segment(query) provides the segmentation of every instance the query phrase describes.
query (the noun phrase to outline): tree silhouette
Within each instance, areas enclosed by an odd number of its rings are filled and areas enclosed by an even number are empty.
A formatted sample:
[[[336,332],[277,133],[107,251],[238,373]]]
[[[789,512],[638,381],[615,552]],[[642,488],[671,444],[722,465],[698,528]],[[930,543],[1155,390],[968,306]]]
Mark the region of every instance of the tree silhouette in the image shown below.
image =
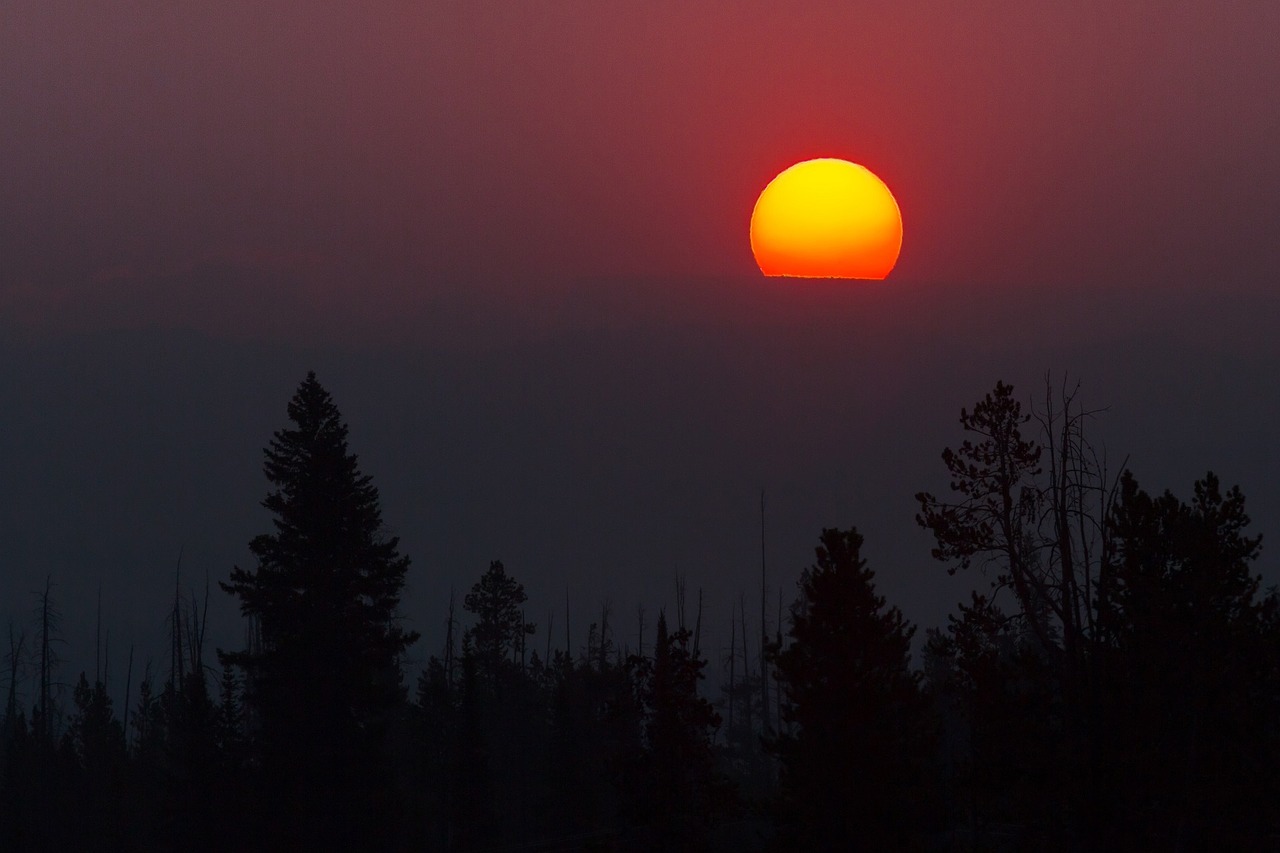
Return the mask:
[[[692,632],[685,627],[669,635],[664,613],[659,614],[653,658],[632,656],[628,662],[633,673],[637,702],[643,717],[643,749],[633,770],[627,806],[633,817],[645,830],[645,849],[669,851],[702,849],[707,845],[707,830],[714,816],[725,808],[728,791],[718,772],[711,738],[721,719],[709,701],[698,694],[705,662],[692,649]]]
[[[479,770],[488,769],[488,783],[472,787],[477,791],[488,790],[501,807],[477,825],[493,839],[515,840],[535,824],[538,769],[545,763],[537,753],[537,745],[543,743],[548,722],[538,684],[529,676],[524,639],[535,631],[535,626],[524,619],[523,605],[527,599],[523,586],[506,571],[501,561],[493,561],[464,599],[464,608],[477,618],[464,635],[463,654],[464,673],[460,731],[471,752],[484,754],[474,762]]]
[[[786,698],[782,717],[788,731],[771,742],[782,763],[781,784],[785,819],[789,824],[781,836],[800,850],[900,849],[913,843],[913,828],[921,825],[924,761],[929,749],[933,729],[916,675],[910,668],[910,642],[914,631],[897,607],[886,607],[885,599],[874,592],[873,573],[859,554],[864,538],[854,530],[824,529],[813,566],[801,573],[798,599],[792,604],[788,646],[773,653],[778,680]]]
[[[1154,497],[1140,489],[1135,478],[1126,471],[1111,521],[1116,557],[1104,594],[1105,645],[1099,650],[1101,679],[1098,759],[1099,831],[1132,847],[1165,847],[1170,849],[1249,848],[1271,844],[1279,790],[1274,771],[1279,754],[1275,721],[1280,705],[1276,676],[1276,593],[1259,596],[1260,578],[1250,572],[1262,538],[1245,534],[1249,520],[1239,488],[1223,491],[1212,472],[1195,483],[1192,501],[1185,503],[1169,492]]]
[[[348,449],[348,429],[329,394],[310,372],[287,406],[292,427],[277,431],[265,452],[264,472],[272,487],[263,504],[273,515],[274,532],[255,537],[249,545],[259,564],[253,571],[236,567],[222,588],[240,599],[242,613],[258,622],[261,640],[258,648],[219,654],[223,664],[243,668],[259,728],[253,740],[272,802],[264,802],[268,824],[278,835],[268,841],[293,845],[308,840],[325,847],[371,848],[375,824],[388,804],[385,780],[379,773],[378,755],[385,723],[405,698],[399,657],[418,636],[398,627],[397,607],[409,560],[398,553],[398,539],[383,536],[378,492]]]
[[[220,682],[219,701],[214,722],[218,750],[226,766],[231,770],[238,766],[245,735],[244,728],[242,695],[235,671],[232,667],[224,667]]]
[[[459,849],[481,846],[495,835],[495,802],[490,761],[491,747],[486,736],[482,693],[477,672],[475,656],[471,649],[468,637],[464,637],[461,667],[458,727],[450,776],[454,783],[449,792],[451,842]]]
[[[751,650],[758,647],[748,641],[749,633],[745,607],[745,596],[739,599],[740,620],[731,619],[730,649],[728,659],[729,683],[721,685],[722,697],[718,705],[725,717],[722,745],[720,749],[722,764],[737,779],[743,796],[759,799],[773,797],[774,758],[764,747],[762,702],[765,694],[760,682],[766,677],[759,667],[751,667]],[[780,625],[776,645],[780,645]],[[781,692],[775,692],[781,701]]]
[[[591,655],[589,651],[575,662],[571,654],[556,650],[546,673],[550,724],[548,738],[550,822],[562,832],[594,834],[615,828],[624,801],[630,800],[630,792],[621,784],[627,762],[639,754],[641,735],[640,712],[635,703],[631,669]]]
[[[451,801],[454,794],[454,770],[463,768],[464,761],[454,761],[458,742],[458,710],[454,687],[443,662],[433,655],[417,681],[413,754],[417,762],[410,775],[419,801],[417,820],[411,822],[408,830],[423,840],[427,849],[448,849],[453,819]]]
[[[482,670],[488,678],[495,678],[507,656],[521,649],[524,636],[535,633],[535,625],[525,622],[522,605],[528,600],[523,585],[507,574],[501,561],[492,561],[488,569],[464,599],[464,609],[476,616],[477,620],[470,630],[475,654]]]
[[[979,436],[979,440],[966,439],[957,450],[945,449],[942,456],[958,500],[949,504],[924,491],[915,495],[921,509],[916,522],[933,532],[936,542],[933,558],[954,563],[948,572],[967,569],[975,562],[997,562],[1000,572],[995,583],[1012,588],[1024,614],[1033,614],[1046,584],[1034,555],[1032,538],[1038,523],[1040,502],[1034,479],[1040,472],[1041,448],[1034,439],[1023,438],[1023,429],[1031,418],[1013,396],[1013,386],[999,382],[970,412],[962,408],[960,419],[964,431]],[[1047,627],[1033,623],[1035,630],[1045,634]]]
[[[122,725],[113,715],[111,700],[102,681],[98,681],[90,688],[86,675],[82,671],[74,691],[74,710],[68,730],[68,738],[79,768],[77,797],[81,820],[81,828],[93,849],[112,849],[120,844],[122,828],[120,818],[125,759],[125,743]]]
[[[1061,738],[1053,734],[1057,719],[1053,712],[1060,689],[1050,657],[1025,625],[1009,618],[985,596],[974,592],[969,605],[960,604],[960,616],[951,616],[946,631],[930,630],[924,651],[927,688],[942,717],[943,749],[939,781],[949,788],[946,809],[953,826],[963,826],[979,849],[996,840],[991,831],[997,827],[1006,838],[1015,832],[1020,845],[1037,846],[1062,834]]]
[[[950,573],[976,565],[994,568],[993,595],[1011,591],[1017,604],[1008,615],[1031,642],[1056,695],[1052,736],[1060,740],[1058,778],[1062,779],[1069,804],[1056,811],[1068,820],[1064,831],[1073,836],[1094,795],[1085,758],[1092,753],[1089,713],[1098,689],[1089,663],[1099,632],[1099,606],[1110,567],[1113,541],[1107,532],[1108,516],[1117,491],[1104,459],[1086,439],[1085,426],[1095,413],[1082,408],[1076,388],[1055,390],[1046,377],[1043,403],[1025,414],[1010,385],[1001,382],[970,410],[961,409],[960,423],[968,436],[957,450],[945,449],[942,456],[950,478],[951,500],[944,500],[924,491],[916,495],[920,508],[916,521],[935,536],[934,558],[950,563]]]

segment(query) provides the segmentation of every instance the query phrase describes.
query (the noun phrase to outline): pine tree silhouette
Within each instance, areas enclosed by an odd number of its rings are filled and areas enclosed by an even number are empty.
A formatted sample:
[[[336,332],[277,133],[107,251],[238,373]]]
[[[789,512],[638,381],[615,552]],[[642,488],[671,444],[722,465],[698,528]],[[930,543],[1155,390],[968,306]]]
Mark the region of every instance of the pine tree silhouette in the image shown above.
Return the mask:
[[[309,841],[328,849],[370,849],[378,846],[377,828],[387,817],[390,784],[380,766],[379,753],[385,725],[404,701],[400,656],[418,636],[400,629],[396,612],[409,560],[398,552],[398,538],[383,536],[378,492],[348,449],[348,429],[330,396],[311,372],[287,406],[292,427],[277,431],[265,452],[264,472],[273,489],[262,503],[273,515],[274,532],[257,536],[249,545],[259,564],[253,571],[236,567],[222,588],[240,599],[242,614],[258,621],[261,640],[256,649],[218,654],[223,664],[244,669],[247,693],[258,727],[251,737],[263,773],[263,813],[270,842],[293,844]]]
[[[1170,492],[1150,496],[1127,471],[1121,479],[1119,499],[1110,520],[1117,553],[1101,594],[1106,603],[1101,618],[1105,631],[1099,657],[1097,786],[1101,802],[1097,832],[1132,848],[1205,849],[1260,849],[1273,846],[1280,786],[1275,775],[1280,743],[1274,720],[1280,708],[1276,665],[1278,600],[1275,591],[1260,596],[1260,577],[1250,570],[1260,551],[1261,537],[1245,533],[1250,522],[1239,488],[1223,490],[1213,472],[1195,483],[1193,499],[1185,503]]]
[[[634,767],[628,807],[634,821],[639,822],[647,850],[678,851],[706,849],[708,829],[713,819],[725,810],[729,793],[727,784],[717,770],[711,739],[722,720],[709,701],[698,694],[705,662],[692,649],[692,632],[685,628],[669,634],[664,613],[659,612],[653,658],[632,656],[628,663],[633,673],[638,704],[643,716],[643,748]]]
[[[528,599],[522,584],[507,574],[502,561],[491,561],[489,568],[464,599],[464,609],[477,617],[476,623],[470,630],[478,663],[483,674],[492,681],[496,679],[503,663],[509,655],[521,648],[524,636],[535,633],[534,625],[525,622],[522,606]]]
[[[771,742],[782,762],[781,782],[784,812],[790,825],[781,835],[803,850],[870,849],[909,849],[914,831],[920,828],[922,777],[932,729],[916,674],[908,665],[913,630],[897,607],[889,607],[875,591],[872,572],[860,555],[863,538],[856,530],[825,529],[816,552],[816,563],[801,574],[799,599],[791,606],[790,644],[773,654],[778,679],[785,695],[783,719],[787,731]]]

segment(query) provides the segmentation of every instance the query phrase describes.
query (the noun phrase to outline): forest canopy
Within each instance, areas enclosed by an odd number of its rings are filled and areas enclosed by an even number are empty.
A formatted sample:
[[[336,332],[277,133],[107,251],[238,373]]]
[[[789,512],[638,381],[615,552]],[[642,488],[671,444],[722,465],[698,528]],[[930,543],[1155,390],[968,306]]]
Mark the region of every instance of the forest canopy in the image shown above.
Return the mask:
[[[971,575],[976,587],[946,621],[922,633],[881,593],[862,549],[875,530],[825,527],[772,634],[763,611],[772,592],[762,586],[759,617],[738,601],[728,639],[705,635],[702,592],[654,614],[636,611],[638,633],[623,632],[609,602],[573,643],[551,644],[551,626],[531,620],[518,570],[494,558],[429,642],[402,627],[401,596],[412,563],[383,525],[380,493],[349,445],[349,426],[313,372],[302,381],[263,453],[270,526],[248,544],[256,565],[230,568],[217,587],[238,604],[246,626],[242,648],[206,649],[208,591],[174,586],[169,660],[163,670],[127,668],[123,705],[114,705],[104,671],[79,672],[67,703],[58,700],[58,587],[49,579],[26,626],[11,626],[3,665],[5,702],[0,728],[0,850],[275,850],[297,847],[385,850],[729,850],[904,849],[933,850],[1257,849],[1280,837],[1280,601],[1253,570],[1261,549],[1240,490],[1207,471],[1185,494],[1147,490],[1125,466],[1112,471],[1087,434],[1092,414],[1065,384],[1026,398],[1002,381],[959,416],[959,443],[942,451],[946,493],[917,492],[917,523],[932,536],[935,571]],[[409,650],[430,645],[423,667],[407,669]]]

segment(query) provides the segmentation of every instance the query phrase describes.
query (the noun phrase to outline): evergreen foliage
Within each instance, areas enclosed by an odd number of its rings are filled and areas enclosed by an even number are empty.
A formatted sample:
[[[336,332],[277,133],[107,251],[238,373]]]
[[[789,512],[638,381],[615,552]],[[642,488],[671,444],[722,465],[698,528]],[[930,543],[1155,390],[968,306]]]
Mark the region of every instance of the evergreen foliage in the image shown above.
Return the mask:
[[[950,570],[987,564],[995,569],[994,589],[974,592],[922,645],[923,677],[911,668],[912,625],[877,592],[857,530],[825,530],[790,608],[790,628],[753,661],[761,630],[739,601],[728,645],[728,684],[717,707],[704,695],[706,637],[659,617],[653,638],[641,626],[640,653],[631,655],[606,601],[583,646],[529,651],[524,587],[495,560],[465,596],[471,625],[456,633],[452,600],[441,655],[427,659],[411,704],[402,686],[401,657],[415,636],[400,629],[396,611],[408,561],[382,531],[378,494],[347,448],[347,426],[311,374],[289,404],[290,427],[276,433],[265,453],[273,531],[252,540],[255,570],[234,569],[228,583],[249,623],[244,650],[222,653],[220,680],[211,681],[202,655],[204,612],[176,586],[169,616],[171,651],[158,677],[149,661],[137,683],[125,676],[126,720],[118,720],[107,676],[64,684],[58,671],[58,615],[51,578],[37,594],[28,633],[10,630],[0,737],[0,851],[337,849],[439,851],[490,849],[555,850],[934,850],[1271,849],[1280,829],[1280,597],[1253,572],[1261,549],[1238,488],[1225,489],[1212,472],[1196,482],[1190,499],[1145,492],[1127,470],[1109,487],[1080,430],[1086,414],[1069,402],[1025,413],[1003,382],[961,420],[970,440],[943,457],[954,491],[949,502],[920,493],[921,520]],[[765,663],[779,683],[766,717]],[[1033,418],[1042,426],[1038,440],[1023,435]]]
[[[974,592],[969,605],[959,605],[960,617],[951,616],[946,631],[930,630],[924,649],[928,692],[940,717],[942,739],[937,772],[946,797],[944,807],[949,823],[966,827],[977,848],[994,843],[1013,825],[1027,843],[1043,844],[1065,832],[1060,805],[1064,796],[1062,773],[1062,741],[1057,732],[1057,698],[1060,687],[1051,659],[1034,639],[986,596]]]
[[[1275,824],[1280,787],[1274,770],[1280,758],[1276,724],[1280,698],[1276,693],[1277,603],[1276,592],[1260,595],[1260,578],[1250,571],[1260,552],[1261,537],[1246,534],[1250,520],[1238,487],[1224,491],[1212,471],[1195,483],[1191,501],[1185,503],[1170,492],[1152,497],[1126,471],[1111,522],[1116,558],[1103,589],[1105,637],[1099,652],[1098,736],[1100,756],[1123,756],[1123,761],[1099,761],[1096,786],[1099,825],[1133,845],[1189,849],[1250,847]]]
[[[259,727],[252,740],[255,757],[261,764],[266,788],[275,801],[264,813],[276,831],[290,838],[308,838],[330,845],[345,839],[355,845],[368,821],[386,819],[386,784],[378,769],[382,732],[404,698],[400,658],[417,636],[399,627],[397,608],[409,560],[398,553],[398,539],[383,534],[378,492],[348,449],[348,429],[327,391],[310,372],[287,406],[292,426],[276,432],[265,452],[264,472],[272,488],[262,505],[272,513],[274,532],[256,536],[249,545],[259,564],[252,571],[236,567],[223,589],[239,598],[242,613],[260,624],[261,647],[237,652],[218,652],[223,663],[244,670]]]
[[[1038,522],[1040,502],[1033,481],[1041,472],[1042,447],[1022,434],[1032,416],[1024,413],[1011,385],[1000,382],[970,412],[963,408],[959,419],[964,432],[974,434],[977,440],[966,438],[957,451],[947,447],[942,455],[957,501],[948,503],[924,491],[915,496],[921,508],[916,521],[934,534],[936,544],[932,554],[935,559],[953,563],[948,573],[969,568],[976,559],[983,565],[993,562],[999,567],[996,585],[1012,587],[1022,607],[1029,612],[1043,580],[1034,571],[1034,561],[1026,548]]]
[[[722,720],[709,701],[698,693],[706,663],[692,649],[692,632],[685,627],[669,635],[664,612],[659,614],[653,658],[633,656],[629,660],[637,704],[643,719],[643,746],[630,769],[627,807],[632,819],[642,826],[646,849],[667,851],[704,849],[712,820],[725,810],[728,801],[726,781],[719,775],[711,738]]]
[[[875,593],[874,574],[860,555],[863,537],[855,530],[824,529],[813,565],[801,574],[798,599],[792,604],[788,646],[773,653],[778,679],[785,696],[783,720],[787,728],[772,744],[782,763],[783,808],[789,825],[782,835],[796,849],[901,849],[915,843],[932,725],[910,661],[910,642],[914,631],[897,607],[887,607],[885,599]]]
[[[522,607],[527,598],[523,585],[507,574],[502,561],[492,561],[488,569],[464,599],[464,609],[476,616],[476,621],[470,631],[476,657],[484,673],[491,678],[495,677],[508,656],[514,656],[522,650],[524,637],[535,632],[534,624],[525,622]]]

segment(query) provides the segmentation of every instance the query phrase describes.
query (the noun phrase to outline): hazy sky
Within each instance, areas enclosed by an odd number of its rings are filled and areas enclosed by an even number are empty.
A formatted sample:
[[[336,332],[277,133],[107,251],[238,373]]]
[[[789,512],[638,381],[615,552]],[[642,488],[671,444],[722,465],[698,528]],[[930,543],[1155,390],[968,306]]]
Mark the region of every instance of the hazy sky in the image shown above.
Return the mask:
[[[1191,478],[1213,466],[1247,492],[1260,530],[1280,532],[1280,466],[1275,449],[1280,197],[1279,5],[1259,2],[537,3],[15,2],[0,5],[0,473],[0,615],[26,624],[34,586],[51,573],[63,589],[71,658],[80,659],[97,581],[116,634],[163,649],[164,578],[182,546],[193,576],[223,577],[264,524],[260,452],[304,371],[315,366],[351,423],[353,441],[415,563],[410,610],[431,631],[450,585],[466,586],[497,556],[529,584],[537,611],[558,605],[568,585],[592,607],[606,594],[628,619],[641,599],[655,611],[677,570],[708,586],[721,625],[732,594],[751,590],[758,552],[758,489],[771,493],[771,559],[790,583],[823,526],[859,524],[889,593],[925,625],[940,622],[955,596],[911,521],[914,490],[945,488],[937,453],[958,438],[955,415],[1003,376],[1029,394],[1047,369],[1081,376],[1089,402],[1112,407],[1098,427],[1117,463],[1128,453],[1145,485],[1188,493]],[[860,161],[888,182],[904,213],[900,265],[885,284],[802,284],[757,277],[746,228],[755,196],[782,167],[814,155]]]
[[[354,321],[402,327],[440,295],[477,291],[507,307],[555,297],[568,281],[595,276],[724,276],[753,271],[744,231],[756,194],[778,170],[805,156],[837,155],[863,163],[886,179],[904,210],[907,238],[897,277],[968,285],[1091,282],[1134,287],[1259,286],[1277,266],[1280,171],[1272,146],[1280,131],[1280,62],[1273,48],[1280,8],[1259,2],[724,3],[378,3],[160,2],[8,3],[0,14],[0,165],[4,304],[11,313],[85,325],[190,324],[218,332],[271,331],[302,312],[329,332]]]

